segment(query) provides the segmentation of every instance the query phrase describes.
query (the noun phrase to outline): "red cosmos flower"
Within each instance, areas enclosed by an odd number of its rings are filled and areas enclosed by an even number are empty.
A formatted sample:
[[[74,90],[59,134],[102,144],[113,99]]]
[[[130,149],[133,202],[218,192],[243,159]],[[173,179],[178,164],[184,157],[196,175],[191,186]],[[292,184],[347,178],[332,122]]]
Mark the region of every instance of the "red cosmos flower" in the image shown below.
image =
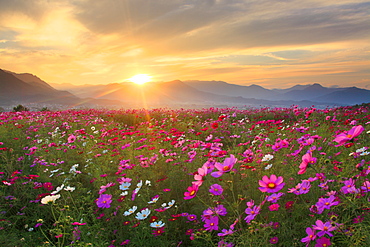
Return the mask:
[[[218,127],[218,123],[217,122],[213,122],[211,126],[213,129],[217,129]]]
[[[51,182],[45,182],[43,185],[43,186],[46,190],[51,191],[55,188],[54,187]]]
[[[262,180],[259,180],[259,185],[262,187],[259,187],[260,191],[265,192],[274,193],[280,191],[285,185],[285,183],[283,183],[283,179],[284,180],[282,176],[278,177],[276,175],[272,174],[269,179],[267,176],[263,176]]]
[[[149,221],[150,223],[154,222],[158,220],[158,217],[156,216],[151,216],[151,217]]]
[[[288,209],[289,209],[293,207],[294,201],[288,201],[287,203],[286,201],[285,208]]]
[[[154,230],[153,230],[152,234],[156,236],[159,236],[163,234],[164,232],[164,228],[166,227],[160,227],[162,228],[158,228]]]
[[[364,131],[364,127],[361,125],[357,125],[359,126],[354,126],[352,129],[347,132],[347,131],[336,136],[334,140],[336,142],[340,145],[342,145],[351,140],[359,135]]]

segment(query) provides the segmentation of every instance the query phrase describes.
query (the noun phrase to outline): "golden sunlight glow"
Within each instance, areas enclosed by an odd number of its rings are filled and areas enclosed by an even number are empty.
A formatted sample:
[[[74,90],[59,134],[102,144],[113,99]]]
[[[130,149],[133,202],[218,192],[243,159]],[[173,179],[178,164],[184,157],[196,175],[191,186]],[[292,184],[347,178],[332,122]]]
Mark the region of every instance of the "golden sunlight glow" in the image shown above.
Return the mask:
[[[151,81],[151,76],[150,76],[146,74],[138,74],[128,79],[130,81],[136,84],[141,85]]]

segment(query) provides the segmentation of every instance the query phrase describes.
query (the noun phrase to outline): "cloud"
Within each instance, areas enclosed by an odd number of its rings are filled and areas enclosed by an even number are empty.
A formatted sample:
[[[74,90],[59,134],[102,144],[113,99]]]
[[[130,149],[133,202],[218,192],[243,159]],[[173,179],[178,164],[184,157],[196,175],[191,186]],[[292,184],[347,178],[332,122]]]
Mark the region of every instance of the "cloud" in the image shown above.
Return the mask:
[[[206,79],[223,80],[245,84],[253,82],[267,83],[276,83],[280,80],[301,82],[305,80],[316,81],[315,73],[333,85],[338,78],[338,83],[351,80],[350,75],[356,75],[352,80],[368,85],[361,80],[370,76],[364,69],[369,65],[368,53],[369,47],[370,31],[368,10],[370,6],[369,1],[337,0],[309,0],[305,1],[293,0],[149,0],[106,0],[102,1],[88,0],[43,1],[39,0],[0,0],[0,67],[21,69],[25,72],[37,73],[46,79],[55,80],[87,81],[93,83],[115,81],[133,76],[133,73],[153,73],[163,80],[182,79]],[[66,77],[59,76],[61,68]],[[38,67],[32,62],[38,60]]]

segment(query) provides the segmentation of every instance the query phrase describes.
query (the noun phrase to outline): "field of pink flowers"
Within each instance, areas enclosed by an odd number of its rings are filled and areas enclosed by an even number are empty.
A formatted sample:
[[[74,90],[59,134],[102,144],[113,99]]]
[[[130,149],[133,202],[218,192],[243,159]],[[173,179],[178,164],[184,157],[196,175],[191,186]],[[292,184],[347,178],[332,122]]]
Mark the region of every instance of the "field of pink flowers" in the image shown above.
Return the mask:
[[[0,116],[0,246],[255,246],[370,246],[370,149],[370,116],[369,105],[328,109],[302,108],[226,109],[178,110],[163,109],[147,110],[81,110],[29,112],[2,112]]]

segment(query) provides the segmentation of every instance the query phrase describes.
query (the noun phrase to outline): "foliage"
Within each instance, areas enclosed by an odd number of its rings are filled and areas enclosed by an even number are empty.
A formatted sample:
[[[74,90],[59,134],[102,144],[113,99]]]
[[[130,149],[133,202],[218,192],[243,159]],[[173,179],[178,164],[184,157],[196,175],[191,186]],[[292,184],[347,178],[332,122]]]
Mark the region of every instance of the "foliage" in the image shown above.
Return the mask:
[[[17,106],[13,107],[13,111],[15,112],[19,112],[28,111],[30,110],[26,107],[20,104]]]

